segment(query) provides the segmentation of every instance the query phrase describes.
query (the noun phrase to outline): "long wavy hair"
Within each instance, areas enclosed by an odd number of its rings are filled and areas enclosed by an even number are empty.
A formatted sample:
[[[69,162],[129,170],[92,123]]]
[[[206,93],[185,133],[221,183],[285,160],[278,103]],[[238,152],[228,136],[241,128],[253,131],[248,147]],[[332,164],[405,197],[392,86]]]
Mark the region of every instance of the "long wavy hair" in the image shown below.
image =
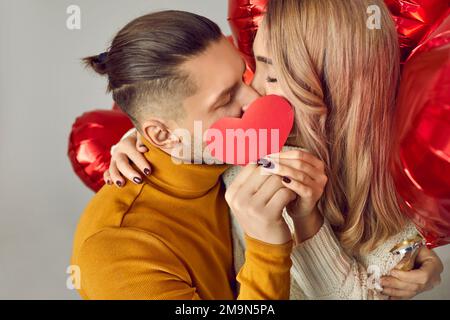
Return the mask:
[[[328,219],[344,248],[350,253],[363,253],[374,249],[389,237],[399,232],[405,225],[406,220],[400,209],[394,184],[389,168],[392,145],[393,122],[400,69],[399,47],[395,26],[387,8],[382,0],[273,0],[268,3],[266,16],[262,27],[267,32],[268,47],[280,85],[295,109],[296,117],[296,144],[309,150],[326,163],[326,172],[329,179],[323,196],[319,202],[319,210]],[[367,22],[370,17],[367,9],[374,4],[379,8],[381,28],[369,28]]]

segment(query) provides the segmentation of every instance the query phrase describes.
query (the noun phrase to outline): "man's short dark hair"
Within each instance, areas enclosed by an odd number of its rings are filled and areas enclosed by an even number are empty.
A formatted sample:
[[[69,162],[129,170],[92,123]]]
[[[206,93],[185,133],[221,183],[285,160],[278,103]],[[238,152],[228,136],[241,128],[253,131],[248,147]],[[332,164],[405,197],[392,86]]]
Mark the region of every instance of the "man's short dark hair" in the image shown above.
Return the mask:
[[[127,24],[114,38],[109,50],[105,53],[95,56],[84,58],[85,63],[94,69],[97,73],[108,76],[108,92],[112,92],[114,100],[136,125],[141,114],[150,107],[152,114],[173,114],[181,111],[176,106],[186,97],[195,93],[196,85],[186,72],[180,71],[180,65],[188,59],[202,53],[210,43],[220,40],[222,36],[220,28],[212,21],[199,15],[182,11],[169,10],[148,14],[138,18]]]

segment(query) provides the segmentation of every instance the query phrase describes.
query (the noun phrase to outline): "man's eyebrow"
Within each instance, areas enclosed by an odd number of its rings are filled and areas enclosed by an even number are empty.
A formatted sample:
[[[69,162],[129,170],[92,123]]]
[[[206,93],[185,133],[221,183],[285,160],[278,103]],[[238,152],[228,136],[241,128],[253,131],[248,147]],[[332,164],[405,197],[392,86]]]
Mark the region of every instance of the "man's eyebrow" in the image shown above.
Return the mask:
[[[266,57],[261,56],[257,56],[256,59],[258,61],[268,64],[272,65],[272,60]]]

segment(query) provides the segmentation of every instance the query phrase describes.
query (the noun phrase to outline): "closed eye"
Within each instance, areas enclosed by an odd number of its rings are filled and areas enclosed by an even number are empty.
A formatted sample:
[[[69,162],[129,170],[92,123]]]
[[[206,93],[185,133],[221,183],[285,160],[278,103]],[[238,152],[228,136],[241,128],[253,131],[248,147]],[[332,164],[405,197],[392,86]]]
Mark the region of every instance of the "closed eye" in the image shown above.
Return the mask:
[[[267,82],[270,83],[276,83],[278,80],[275,78],[269,77],[269,75],[266,79]]]

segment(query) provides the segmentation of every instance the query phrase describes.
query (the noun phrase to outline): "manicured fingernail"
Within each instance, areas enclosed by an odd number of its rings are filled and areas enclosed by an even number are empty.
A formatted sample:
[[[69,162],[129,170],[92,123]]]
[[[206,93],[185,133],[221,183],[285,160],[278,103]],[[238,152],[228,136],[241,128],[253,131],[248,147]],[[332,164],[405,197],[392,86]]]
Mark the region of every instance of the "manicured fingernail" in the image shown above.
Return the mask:
[[[273,163],[269,161],[265,166],[264,164],[264,168],[269,169],[274,169],[274,167],[275,167]]]
[[[148,152],[149,149],[144,145],[140,145],[140,148],[144,150],[144,152]]]
[[[284,176],[282,180],[284,180],[282,181],[288,184],[291,183],[291,179],[285,176]]]
[[[149,168],[145,168],[143,172],[144,172],[144,174],[148,176],[149,174],[150,176],[151,170]]]
[[[107,182],[108,185],[112,185],[112,181],[108,179]]]
[[[134,177],[133,180],[136,184],[141,184],[142,183],[142,179],[138,177]]]
[[[122,186],[122,182],[118,180],[116,182],[117,186],[121,187]]]
[[[274,167],[273,163],[270,161],[266,159],[262,158],[261,160],[260,158],[257,162],[258,165],[262,166],[267,169],[273,169]]]

